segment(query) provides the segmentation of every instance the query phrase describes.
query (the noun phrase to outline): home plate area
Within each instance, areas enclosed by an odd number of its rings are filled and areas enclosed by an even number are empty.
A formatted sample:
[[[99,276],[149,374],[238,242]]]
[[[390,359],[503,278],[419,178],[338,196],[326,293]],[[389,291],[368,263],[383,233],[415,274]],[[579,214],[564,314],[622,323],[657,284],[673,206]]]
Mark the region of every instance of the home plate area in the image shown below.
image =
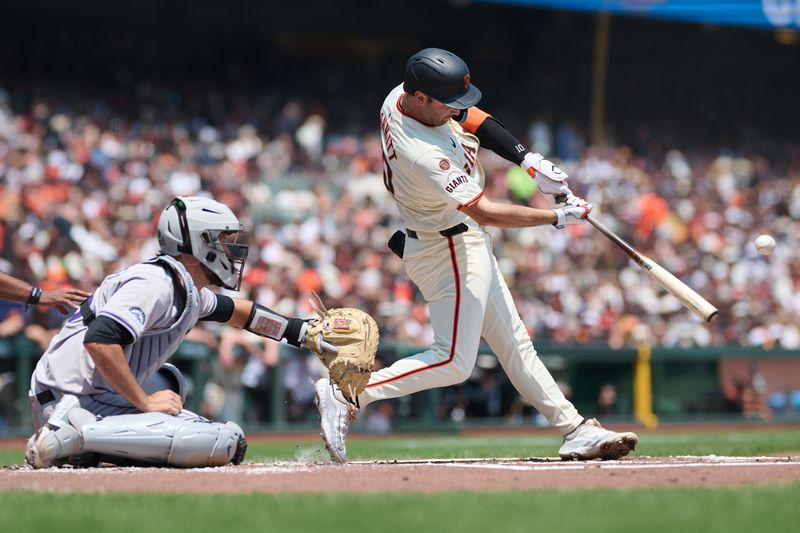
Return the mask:
[[[800,455],[779,457],[738,457],[698,456],[658,457],[635,456],[616,461],[565,462],[557,459],[537,458],[369,461],[356,461],[341,465],[319,462],[286,462],[252,463],[234,466],[185,470],[166,468],[117,467],[112,466],[82,469],[52,469],[35,470],[25,467],[0,468],[0,490],[35,490],[48,491],[218,493],[259,492],[274,493],[297,492],[363,492],[386,491],[432,492],[452,490],[484,491],[553,489],[564,490],[599,487],[624,489],[651,486],[725,486],[799,482],[800,478]]]

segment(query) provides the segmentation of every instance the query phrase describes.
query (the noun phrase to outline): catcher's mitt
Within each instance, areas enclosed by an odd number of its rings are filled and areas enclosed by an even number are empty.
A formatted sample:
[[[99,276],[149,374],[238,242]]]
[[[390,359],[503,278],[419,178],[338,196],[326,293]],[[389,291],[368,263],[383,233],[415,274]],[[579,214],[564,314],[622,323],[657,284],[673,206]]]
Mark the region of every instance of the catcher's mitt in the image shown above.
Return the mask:
[[[317,295],[312,292],[313,298],[309,301],[321,319],[310,322],[305,339],[306,346],[317,354],[328,369],[332,381],[337,384],[344,395],[355,402],[356,397],[366,388],[372,369],[377,350],[379,338],[378,326],[372,317],[363,311],[353,308],[338,308],[327,310]],[[338,348],[338,353],[326,352],[321,345],[321,340]]]

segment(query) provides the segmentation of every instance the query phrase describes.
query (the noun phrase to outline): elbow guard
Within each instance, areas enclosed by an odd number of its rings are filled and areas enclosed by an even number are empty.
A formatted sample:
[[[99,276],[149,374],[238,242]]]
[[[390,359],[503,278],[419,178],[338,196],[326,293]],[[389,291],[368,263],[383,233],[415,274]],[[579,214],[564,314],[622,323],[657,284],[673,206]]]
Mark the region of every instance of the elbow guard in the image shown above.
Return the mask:
[[[265,307],[254,302],[250,315],[244,326],[244,329],[260,336],[270,338],[278,341],[285,339],[290,344],[297,347],[301,346],[303,339],[306,321],[298,318],[288,318],[276,313]]]

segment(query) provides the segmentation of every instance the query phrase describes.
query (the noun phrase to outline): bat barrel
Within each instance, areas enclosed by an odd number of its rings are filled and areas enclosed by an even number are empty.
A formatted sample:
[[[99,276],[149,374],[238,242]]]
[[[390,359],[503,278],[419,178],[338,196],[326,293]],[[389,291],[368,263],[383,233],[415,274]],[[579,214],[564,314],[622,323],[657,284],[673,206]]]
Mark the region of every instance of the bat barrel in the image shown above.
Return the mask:
[[[707,323],[712,322],[718,315],[718,310],[710,303],[661,266],[637,252],[634,248],[601,222],[588,214],[587,221],[618,246],[651,277],[684,305]]]

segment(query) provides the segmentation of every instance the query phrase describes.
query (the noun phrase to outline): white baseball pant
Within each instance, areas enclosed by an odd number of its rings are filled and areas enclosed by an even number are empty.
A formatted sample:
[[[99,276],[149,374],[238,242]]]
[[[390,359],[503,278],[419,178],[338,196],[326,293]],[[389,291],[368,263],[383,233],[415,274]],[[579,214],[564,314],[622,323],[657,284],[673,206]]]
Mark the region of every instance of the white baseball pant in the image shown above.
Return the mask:
[[[519,393],[563,434],[569,433],[583,421],[573,404],[567,400],[538,356],[525,326],[518,313],[492,250],[491,238],[485,231],[471,227],[468,232],[446,238],[436,233],[419,233],[419,239],[406,238],[403,262],[409,277],[419,288],[429,305],[431,323],[435,334],[431,349],[402,359],[372,374],[368,386],[358,399],[362,407],[374,401],[399,397],[427,389],[461,383],[469,377],[475,365],[481,337],[485,339]]]

